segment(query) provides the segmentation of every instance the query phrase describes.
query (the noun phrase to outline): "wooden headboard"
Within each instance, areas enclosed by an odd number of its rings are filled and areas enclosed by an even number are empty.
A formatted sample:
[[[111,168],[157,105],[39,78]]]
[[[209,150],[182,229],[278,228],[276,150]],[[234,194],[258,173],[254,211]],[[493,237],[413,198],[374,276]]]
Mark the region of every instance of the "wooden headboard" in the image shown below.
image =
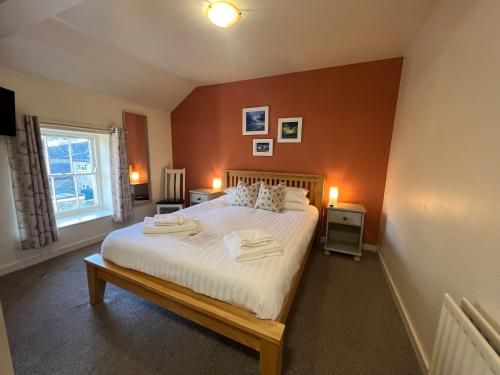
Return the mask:
[[[222,184],[222,188],[233,187],[237,186],[239,180],[251,184],[258,181],[263,181],[271,185],[275,185],[281,182],[285,182],[287,186],[304,188],[309,190],[309,194],[310,204],[315,205],[321,214],[323,203],[323,192],[324,176],[320,175],[301,174],[274,172],[254,171],[232,170],[223,170]]]

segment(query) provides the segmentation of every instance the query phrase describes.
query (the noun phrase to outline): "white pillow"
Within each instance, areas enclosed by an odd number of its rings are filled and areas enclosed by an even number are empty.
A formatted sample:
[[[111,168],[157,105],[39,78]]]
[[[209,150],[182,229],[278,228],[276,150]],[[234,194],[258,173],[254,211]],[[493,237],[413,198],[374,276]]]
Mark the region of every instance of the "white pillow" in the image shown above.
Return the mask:
[[[226,194],[231,194],[235,195],[237,190],[237,187],[229,187],[223,190]]]
[[[289,187],[285,187],[285,203],[288,202],[295,202],[301,204],[302,204],[308,193],[308,190],[303,188]]]
[[[299,203],[299,202],[284,201],[284,210],[288,210],[303,211],[307,208],[310,202],[311,201],[307,198],[303,198],[303,201]]]
[[[235,187],[231,187],[224,189],[224,191],[226,194],[224,197],[224,202],[229,204],[234,205],[234,201],[236,196],[237,188]]]

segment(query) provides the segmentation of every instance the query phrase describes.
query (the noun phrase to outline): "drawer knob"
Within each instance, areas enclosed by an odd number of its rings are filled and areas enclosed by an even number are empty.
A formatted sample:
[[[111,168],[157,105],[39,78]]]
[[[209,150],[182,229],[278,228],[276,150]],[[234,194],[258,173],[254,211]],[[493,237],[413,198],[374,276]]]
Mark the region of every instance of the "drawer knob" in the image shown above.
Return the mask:
[[[344,216],[343,219],[345,221],[347,221],[347,217]]]

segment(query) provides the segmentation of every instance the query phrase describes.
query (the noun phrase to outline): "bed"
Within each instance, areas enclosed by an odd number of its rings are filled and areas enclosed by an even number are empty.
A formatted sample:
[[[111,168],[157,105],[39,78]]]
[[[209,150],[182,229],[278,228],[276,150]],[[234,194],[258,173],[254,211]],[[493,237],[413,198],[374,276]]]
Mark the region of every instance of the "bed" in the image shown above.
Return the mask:
[[[306,211],[292,211],[279,214],[248,208],[230,206],[221,198],[184,210],[183,214],[198,221],[203,231],[220,236],[233,230],[264,226],[285,248],[285,255],[248,263],[234,263],[227,255],[220,240],[202,248],[194,245],[184,238],[142,235],[140,223],[114,232],[104,240],[101,254],[95,254],[85,259],[88,281],[90,303],[94,305],[102,302],[106,283],[110,282],[214,331],[237,341],[260,352],[260,374],[279,374],[281,370],[282,351],[286,317],[289,311],[311,248],[317,237],[319,218],[322,206],[323,177],[316,175],[227,170],[223,175],[223,187],[236,186],[238,179],[251,183],[262,179],[272,185],[283,181],[289,186],[308,188],[311,205]]]

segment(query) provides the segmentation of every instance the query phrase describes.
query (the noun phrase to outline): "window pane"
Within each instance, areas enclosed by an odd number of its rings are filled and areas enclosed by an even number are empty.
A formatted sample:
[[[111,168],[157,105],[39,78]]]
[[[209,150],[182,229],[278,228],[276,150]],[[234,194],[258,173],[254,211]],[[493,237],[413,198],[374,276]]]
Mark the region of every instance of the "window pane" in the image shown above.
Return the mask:
[[[67,139],[54,136],[47,136],[47,149],[49,168],[51,174],[62,173],[70,173],[71,169],[69,151],[69,143]]]
[[[54,185],[56,201],[57,209],[58,213],[66,212],[72,210],[78,209],[78,204],[76,195],[75,188],[74,180],[72,176],[55,176],[54,179]]]
[[[71,139],[71,146],[73,166],[73,173],[89,173],[93,172],[91,161],[91,147],[90,140],[86,139]]]
[[[80,208],[89,208],[97,206],[97,200],[95,184],[95,175],[84,175],[82,176],[77,176],[78,193],[79,193]]]
[[[76,198],[75,188],[74,184],[74,180],[72,176],[55,176],[54,179],[55,196],[57,200],[64,199],[72,198]]]

